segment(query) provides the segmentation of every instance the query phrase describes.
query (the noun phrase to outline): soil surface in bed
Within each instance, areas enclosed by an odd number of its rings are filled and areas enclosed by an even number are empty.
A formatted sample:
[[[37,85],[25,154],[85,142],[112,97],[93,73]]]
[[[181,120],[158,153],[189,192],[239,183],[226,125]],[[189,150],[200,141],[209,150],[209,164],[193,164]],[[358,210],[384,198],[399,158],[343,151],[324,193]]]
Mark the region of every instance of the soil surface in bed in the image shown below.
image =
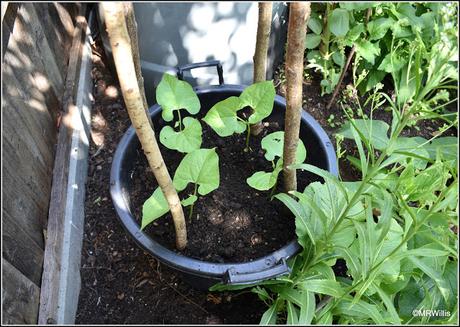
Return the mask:
[[[267,306],[248,290],[234,292],[217,292],[197,291],[181,280],[177,274],[142,250],[124,230],[113,207],[109,191],[111,162],[118,142],[130,124],[117,82],[110,72],[100,47],[93,50],[94,103],[92,110],[92,135],[89,152],[89,162],[85,204],[85,222],[81,266],[81,289],[76,319],[77,324],[257,324]],[[286,235],[276,233],[278,240],[271,240],[270,226],[280,228],[280,214],[270,216],[269,211],[284,211],[283,205],[277,201],[268,201],[266,192],[260,193],[258,199],[245,199],[237,187],[249,187],[244,180],[256,170],[268,170],[271,164],[258,154],[260,139],[252,138],[251,145],[253,152],[241,155],[245,136],[212,139],[213,132],[209,132],[205,129],[203,147],[209,148],[215,146],[220,158],[221,182],[219,189],[200,199],[195,208],[196,213],[188,227],[190,236],[195,232],[199,239],[197,244],[191,238],[186,254],[218,262],[237,255],[244,260],[250,260],[260,253],[268,253],[293,238],[293,226],[281,226],[287,230]],[[338,104],[325,109],[331,95],[320,96],[320,77],[313,73],[304,82],[304,110],[310,113],[328,133],[333,143],[337,128],[329,127],[328,117],[334,113],[336,123],[343,123],[344,116]],[[134,173],[143,178],[133,178],[139,184],[149,184],[145,187],[134,184],[131,195],[137,195],[136,207],[140,209],[143,202],[151,193],[156,185],[143,157],[139,155]],[[146,229],[160,242],[172,248],[174,241],[170,217],[165,217]],[[404,136],[415,136],[432,137],[442,123],[438,121],[426,121],[404,132]],[[359,173],[343,158],[339,161],[341,178],[348,181],[359,180]],[[175,170],[183,155],[172,151],[171,157],[165,156],[171,171]],[[337,276],[346,276],[347,266],[339,260],[333,268]],[[280,79],[280,68],[274,78],[278,94],[284,96],[285,86]],[[232,170],[233,164],[240,164],[236,160],[248,163],[248,157],[253,158],[252,167]],[[205,253],[200,252],[202,242],[206,243],[207,236],[216,247]],[[243,234],[241,225],[248,221],[247,216],[255,229],[251,233]],[[382,110],[377,113],[377,118],[389,122],[391,118],[389,113]],[[343,142],[348,154],[357,155],[352,142]],[[268,228],[258,227],[259,221],[272,219]],[[227,221],[214,224],[207,219],[212,216]],[[286,225],[293,224],[287,213],[281,221]],[[237,241],[233,244],[228,237],[236,233]],[[349,76],[345,76],[343,90],[349,82]],[[452,129],[445,135],[457,135],[457,131]],[[254,210],[259,211],[254,215],[243,210]],[[265,200],[268,208],[260,208]],[[214,203],[212,207],[205,204],[209,201]],[[274,126],[269,126],[275,130],[281,129]],[[225,176],[232,179],[225,182]],[[254,196],[257,191],[250,189]]]

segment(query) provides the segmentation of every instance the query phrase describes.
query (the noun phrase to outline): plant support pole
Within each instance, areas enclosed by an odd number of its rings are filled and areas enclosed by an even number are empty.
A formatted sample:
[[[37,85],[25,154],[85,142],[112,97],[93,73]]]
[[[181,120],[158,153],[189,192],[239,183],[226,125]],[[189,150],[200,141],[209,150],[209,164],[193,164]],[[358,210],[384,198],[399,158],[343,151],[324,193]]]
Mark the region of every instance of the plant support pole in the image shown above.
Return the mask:
[[[187,243],[186,226],[182,207],[177,193],[172,183],[171,179],[164,162],[154,132],[147,115],[136,74],[135,65],[133,61],[133,55],[131,47],[131,42],[127,30],[123,3],[111,2],[104,2],[102,5],[107,29],[113,54],[115,64],[124,100],[130,117],[150,166],[161,189],[169,205],[175,226],[176,236],[176,247],[179,249],[184,249]]]
[[[261,82],[266,80],[266,74],[267,56],[269,44],[269,40],[271,29],[272,10],[273,4],[270,2],[258,2],[258,20],[256,41],[255,52],[253,58],[254,66],[253,83]],[[263,129],[263,123],[259,122],[251,126],[251,135],[258,135]]]
[[[301,118],[302,104],[302,94],[304,54],[304,41],[306,33],[306,27],[310,12],[310,2],[291,2],[289,10],[289,18],[285,69],[286,75],[286,101],[287,103],[285,117],[285,132],[283,154],[284,161],[283,165],[284,187],[286,192],[297,189],[296,171],[288,168],[287,167],[295,163],[297,146],[298,144]]]

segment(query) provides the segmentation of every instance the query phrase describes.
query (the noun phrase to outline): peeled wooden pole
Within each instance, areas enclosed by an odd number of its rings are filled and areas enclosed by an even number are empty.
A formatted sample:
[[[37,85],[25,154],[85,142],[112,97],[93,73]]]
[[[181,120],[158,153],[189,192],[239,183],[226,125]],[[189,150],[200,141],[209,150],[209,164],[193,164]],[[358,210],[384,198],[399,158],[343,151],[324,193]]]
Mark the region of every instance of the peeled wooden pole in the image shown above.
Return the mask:
[[[297,189],[296,171],[286,167],[295,163],[296,151],[298,143],[300,127],[302,106],[302,92],[304,61],[304,41],[306,33],[306,27],[310,12],[310,2],[290,2],[287,44],[285,69],[286,75],[286,101],[287,103],[285,117],[285,132],[283,154],[284,161],[283,166],[284,186],[286,192]]]
[[[144,81],[142,75],[140,61],[137,32],[137,26],[135,18],[133,6],[132,2],[123,3],[124,7],[126,22],[127,29],[130,40],[131,48],[133,56],[133,61],[138,82],[140,91],[145,108],[149,108],[146,99],[144,85]]]
[[[134,127],[150,166],[161,189],[169,205],[175,226],[176,236],[176,247],[179,249],[184,249],[187,243],[186,226],[183,212],[179,197],[174,187],[170,176],[164,163],[155,135],[154,131],[149,122],[140,90],[133,61],[133,57],[130,40],[127,29],[124,14],[124,8],[122,3],[112,2],[103,2],[102,4],[106,26],[109,37],[116,68],[123,96],[130,119]]]
[[[257,31],[255,52],[253,58],[254,66],[253,83],[264,81],[266,80],[266,76],[267,54],[268,50],[271,27],[272,12],[273,4],[270,2],[258,2],[258,22]],[[251,135],[258,135],[262,131],[263,127],[262,121],[256,124],[251,125]]]

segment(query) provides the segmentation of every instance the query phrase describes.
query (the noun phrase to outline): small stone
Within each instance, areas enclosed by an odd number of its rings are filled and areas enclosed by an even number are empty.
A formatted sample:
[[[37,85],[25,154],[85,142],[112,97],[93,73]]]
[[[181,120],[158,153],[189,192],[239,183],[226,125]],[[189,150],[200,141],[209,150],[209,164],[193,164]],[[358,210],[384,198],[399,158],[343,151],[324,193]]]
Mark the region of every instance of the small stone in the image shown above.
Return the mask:
[[[96,168],[98,171],[102,170],[102,166],[101,165],[97,165]]]

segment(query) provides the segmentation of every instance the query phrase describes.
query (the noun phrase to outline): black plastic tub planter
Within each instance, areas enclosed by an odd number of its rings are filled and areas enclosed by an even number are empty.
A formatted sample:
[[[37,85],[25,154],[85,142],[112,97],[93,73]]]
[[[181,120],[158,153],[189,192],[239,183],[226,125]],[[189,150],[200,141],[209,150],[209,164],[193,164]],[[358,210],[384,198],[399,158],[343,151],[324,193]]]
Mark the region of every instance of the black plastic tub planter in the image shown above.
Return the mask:
[[[140,230],[140,226],[133,214],[128,190],[134,163],[134,159],[140,152],[140,144],[132,125],[124,135],[117,147],[114,157],[111,170],[111,196],[120,220],[126,230],[143,249],[162,262],[182,274],[184,280],[197,289],[207,289],[218,282],[233,284],[249,284],[287,274],[289,270],[286,260],[299,252],[300,246],[295,239],[275,252],[250,262],[240,263],[213,263],[190,258],[172,251],[161,245],[144,232]],[[302,112],[300,136],[308,151],[308,163],[328,171],[337,176],[337,165],[335,152],[330,139],[318,123],[307,112]],[[239,96],[246,86],[241,85],[226,85],[223,80],[221,65],[217,62],[196,64],[181,67],[177,70],[180,79],[183,75],[183,70],[212,65],[217,65],[220,85],[193,88],[200,100],[202,111],[207,111],[216,103],[231,96]],[[275,98],[273,111],[269,119],[283,121],[286,104],[285,98],[277,95]],[[161,109],[160,105],[154,105],[149,110],[156,132],[161,129]]]

